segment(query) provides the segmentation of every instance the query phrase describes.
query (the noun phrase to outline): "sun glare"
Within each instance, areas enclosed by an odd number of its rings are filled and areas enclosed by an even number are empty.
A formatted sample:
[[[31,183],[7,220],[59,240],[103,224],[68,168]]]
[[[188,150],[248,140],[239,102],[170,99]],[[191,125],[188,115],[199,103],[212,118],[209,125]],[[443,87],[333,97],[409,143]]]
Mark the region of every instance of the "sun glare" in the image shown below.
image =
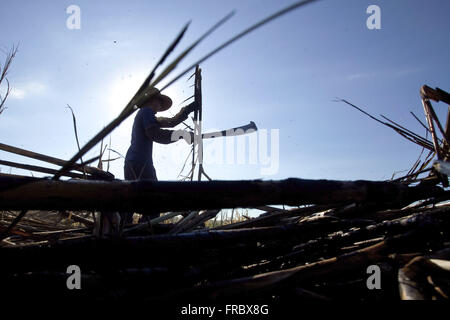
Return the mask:
[[[136,92],[148,74],[144,72],[140,71],[138,72],[133,72],[126,76],[122,75],[116,76],[109,86],[107,98],[108,109],[112,116],[116,116],[120,113]],[[191,95],[187,94],[184,97],[184,93],[175,85],[165,89],[162,93],[169,96],[173,102],[172,108],[169,110],[160,114],[162,116],[169,116],[175,114],[181,107],[180,103]]]
[[[134,72],[126,76],[122,75],[119,75],[113,78],[114,79],[110,85],[108,91],[108,108],[113,116],[117,116],[123,109],[131,99],[145,78],[145,74],[143,73],[141,74]]]

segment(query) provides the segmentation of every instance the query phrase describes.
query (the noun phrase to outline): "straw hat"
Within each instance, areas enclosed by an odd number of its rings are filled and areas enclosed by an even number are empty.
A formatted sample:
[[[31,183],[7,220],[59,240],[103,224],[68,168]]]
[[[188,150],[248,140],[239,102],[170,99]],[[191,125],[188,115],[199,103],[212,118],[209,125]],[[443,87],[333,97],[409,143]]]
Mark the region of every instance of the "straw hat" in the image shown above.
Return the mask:
[[[172,105],[172,101],[171,98],[165,95],[161,94],[159,90],[157,88],[153,87],[148,91],[149,95],[153,95],[152,99],[156,99],[160,100],[161,104],[161,112],[164,111],[168,110]]]

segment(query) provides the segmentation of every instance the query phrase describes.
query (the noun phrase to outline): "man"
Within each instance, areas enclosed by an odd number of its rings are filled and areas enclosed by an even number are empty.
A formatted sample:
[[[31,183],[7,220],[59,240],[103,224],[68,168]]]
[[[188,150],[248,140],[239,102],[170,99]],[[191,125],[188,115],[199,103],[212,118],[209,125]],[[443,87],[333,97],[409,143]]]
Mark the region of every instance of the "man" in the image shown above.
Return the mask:
[[[197,108],[196,101],[182,108],[178,114],[171,118],[155,117],[156,113],[168,110],[172,104],[172,100],[167,96],[160,93],[158,89],[154,88],[153,95],[151,99],[141,106],[135,117],[132,130],[131,144],[126,154],[124,168],[124,172],[125,180],[137,180],[144,179],[157,180],[157,176],[153,163],[152,156],[153,142],[165,144],[172,143],[184,138],[189,143],[193,143],[193,133],[182,130],[166,130],[160,128],[167,128],[174,127],[183,121],[187,119],[188,115]],[[133,213],[128,213],[124,215],[124,224],[128,224],[132,223]],[[158,214],[146,215],[150,218],[158,217]]]

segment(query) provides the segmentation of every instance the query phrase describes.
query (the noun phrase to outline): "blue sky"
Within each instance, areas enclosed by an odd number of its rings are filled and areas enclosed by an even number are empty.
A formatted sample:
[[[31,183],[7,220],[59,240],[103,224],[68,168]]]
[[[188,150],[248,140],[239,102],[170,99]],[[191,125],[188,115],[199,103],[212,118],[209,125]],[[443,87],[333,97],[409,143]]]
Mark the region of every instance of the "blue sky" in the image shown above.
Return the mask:
[[[420,152],[420,148],[346,105],[332,101],[337,97],[346,99],[375,115],[383,114],[420,134],[425,131],[408,112],[412,111],[424,120],[419,91],[423,84],[450,90],[450,46],[448,42],[450,2],[446,0],[417,1],[413,0],[380,1],[346,0],[322,0],[292,12],[257,30],[202,64],[203,80],[204,131],[222,130],[254,121],[263,132],[279,132],[279,169],[271,175],[262,175],[262,161],[255,164],[232,164],[208,163],[214,156],[212,152],[227,142],[238,144],[234,137],[205,142],[205,170],[214,179],[280,179],[290,177],[308,178],[381,180],[390,178],[393,172],[410,169]],[[286,0],[197,1],[22,1],[1,0],[0,7],[1,50],[6,51],[14,44],[19,43],[19,51],[10,70],[9,79],[14,89],[6,104],[8,108],[0,117],[0,142],[68,160],[77,151],[68,104],[73,108],[77,117],[80,142],[85,143],[120,113],[165,49],[186,22],[193,20],[175,55],[231,10],[236,9],[236,15],[192,52],[176,71],[180,71],[223,41],[262,18],[294,2]],[[160,180],[175,180],[190,149],[181,141],[170,146],[154,146],[154,163]],[[129,144],[133,115],[112,133],[112,149],[125,154]],[[165,91],[176,102],[170,112],[175,113],[184,99],[193,94],[185,76]],[[374,4],[381,8],[381,30],[370,30],[366,27],[367,7]],[[78,5],[81,10],[81,30],[69,30],[66,26],[68,5]],[[0,151],[0,159],[49,166],[43,163]],[[119,179],[123,178],[123,159],[111,163],[110,171]],[[434,103],[437,113],[444,121],[448,106]],[[12,169],[12,173],[30,175],[27,171]],[[84,158],[97,155],[99,145]],[[1,172],[10,172],[10,168],[1,165]]]

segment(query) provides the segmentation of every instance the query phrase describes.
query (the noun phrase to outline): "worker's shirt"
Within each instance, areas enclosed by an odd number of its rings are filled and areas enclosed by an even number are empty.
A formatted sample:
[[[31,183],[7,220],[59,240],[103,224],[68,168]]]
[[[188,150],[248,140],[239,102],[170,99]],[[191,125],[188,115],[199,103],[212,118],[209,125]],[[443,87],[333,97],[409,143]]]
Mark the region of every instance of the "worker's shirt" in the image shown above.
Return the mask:
[[[159,127],[158,123],[156,120],[155,114],[153,110],[149,108],[141,108],[137,113],[135,117],[132,130],[131,141],[131,145],[128,150],[126,156],[126,160],[131,161],[136,163],[145,164],[148,166],[153,166],[152,156],[153,140],[149,139],[146,133],[146,129],[152,127]]]
[[[173,127],[186,119],[191,108],[190,106],[182,108],[178,114],[171,118],[156,118],[155,113],[152,109],[145,107],[140,109],[136,114],[133,125],[131,139],[131,145],[126,154],[124,171],[126,180],[143,179],[157,179],[155,170],[153,165],[152,156],[153,142],[165,144],[171,143],[183,138],[184,130],[165,130],[160,128],[169,127]]]

